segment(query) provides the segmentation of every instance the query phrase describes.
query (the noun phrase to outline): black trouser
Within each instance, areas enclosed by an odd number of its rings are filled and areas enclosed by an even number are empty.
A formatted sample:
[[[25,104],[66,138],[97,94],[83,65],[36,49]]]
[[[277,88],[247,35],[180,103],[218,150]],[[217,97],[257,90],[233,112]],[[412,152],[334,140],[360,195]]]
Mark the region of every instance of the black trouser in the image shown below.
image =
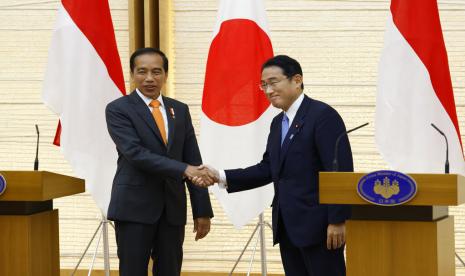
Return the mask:
[[[326,246],[326,241],[322,244],[300,248],[295,246],[290,240],[281,218],[278,224],[279,229],[278,232],[281,257],[286,276],[346,276],[344,254],[343,256],[344,247],[334,250],[328,250]]]
[[[148,271],[148,266],[150,255],[154,261],[153,270],[153,276],[179,276],[181,272],[182,260],[183,257],[182,246],[184,239],[185,229],[184,225],[180,226],[175,226],[168,224],[164,214],[154,225],[128,222],[115,221],[116,239],[118,248],[119,268],[120,276],[146,276]]]

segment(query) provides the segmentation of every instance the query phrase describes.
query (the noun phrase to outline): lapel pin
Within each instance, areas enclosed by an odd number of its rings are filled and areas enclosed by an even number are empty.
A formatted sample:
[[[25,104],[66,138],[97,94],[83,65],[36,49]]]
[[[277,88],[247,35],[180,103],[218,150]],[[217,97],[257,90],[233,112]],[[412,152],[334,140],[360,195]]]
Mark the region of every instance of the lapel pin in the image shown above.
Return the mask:
[[[170,106],[169,110],[172,118],[175,119],[175,113],[173,108],[171,107]]]
[[[295,134],[291,134],[289,138],[291,141],[293,139],[294,135]]]

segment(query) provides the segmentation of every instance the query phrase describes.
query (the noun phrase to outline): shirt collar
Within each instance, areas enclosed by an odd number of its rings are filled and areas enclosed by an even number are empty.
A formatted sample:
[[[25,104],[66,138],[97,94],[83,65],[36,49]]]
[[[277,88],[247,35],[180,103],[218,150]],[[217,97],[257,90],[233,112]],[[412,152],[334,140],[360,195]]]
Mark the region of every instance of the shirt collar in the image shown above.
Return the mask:
[[[147,97],[140,92],[139,89],[136,88],[136,91],[139,96],[144,102],[148,107],[149,105],[153,99],[152,99],[148,97]],[[164,105],[163,98],[160,93],[159,97],[157,99],[160,103],[160,104],[164,109]]]
[[[304,98],[304,93],[301,93],[299,97],[294,101],[287,111],[283,111],[286,116],[288,117],[289,123],[292,123],[301,104]]]

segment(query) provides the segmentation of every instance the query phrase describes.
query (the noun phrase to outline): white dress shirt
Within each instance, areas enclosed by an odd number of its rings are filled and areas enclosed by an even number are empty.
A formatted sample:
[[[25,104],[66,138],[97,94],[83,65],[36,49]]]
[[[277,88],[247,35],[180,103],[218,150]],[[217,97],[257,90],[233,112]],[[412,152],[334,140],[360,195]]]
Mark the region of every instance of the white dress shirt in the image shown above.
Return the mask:
[[[304,97],[304,93],[301,93],[299,97],[294,101],[287,111],[282,110],[284,111],[283,112],[288,118],[289,122],[289,126],[291,126],[293,121],[300,106],[303,101]],[[220,188],[227,189],[227,181],[226,177],[225,172],[224,170],[218,170],[219,176],[219,181],[218,185]]]
[[[168,139],[169,135],[169,131],[167,117],[166,110],[161,93],[160,93],[159,97],[155,100],[158,100],[160,103],[159,109],[162,115],[165,127],[166,132],[166,136]],[[149,109],[152,114],[153,108],[150,106],[149,105],[153,99],[145,96],[137,89],[136,88],[136,92],[145,103]]]

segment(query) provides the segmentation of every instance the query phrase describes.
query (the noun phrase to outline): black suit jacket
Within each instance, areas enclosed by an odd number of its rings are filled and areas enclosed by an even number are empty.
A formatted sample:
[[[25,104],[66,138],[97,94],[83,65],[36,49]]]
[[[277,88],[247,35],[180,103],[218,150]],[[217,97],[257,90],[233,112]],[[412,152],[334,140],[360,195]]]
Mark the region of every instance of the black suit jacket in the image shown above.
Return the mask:
[[[328,224],[344,222],[350,215],[350,207],[338,205],[319,205],[318,190],[318,172],[323,171],[331,171],[336,139],[338,135],[345,131],[345,126],[342,119],[334,109],[326,104],[305,96],[290,127],[282,146],[281,145],[281,125],[283,112],[276,116],[272,121],[268,138],[266,150],[260,163],[244,169],[226,170],[226,174],[228,185],[228,192],[235,192],[255,188],[273,182],[275,191],[273,202],[273,225],[274,243],[278,243],[278,227],[279,211],[281,213],[284,225],[293,244],[299,247],[303,247],[315,244],[320,244],[326,240],[326,232]],[[348,138],[346,136],[341,139],[339,146],[339,165],[340,171],[353,171],[352,154]]]
[[[186,194],[183,174],[188,164],[193,165],[200,165],[202,162],[189,111],[188,106],[171,98],[163,97],[167,115],[169,132],[168,145],[164,144],[157,126],[149,109],[137,93],[133,93],[115,100],[106,106],[106,117],[108,130],[116,146],[118,153],[117,170],[114,178],[108,212],[108,219],[113,220],[154,224],[165,210],[169,224],[177,225],[184,225],[186,221]],[[187,186],[189,190],[193,214],[194,218],[201,217],[212,217],[213,214],[207,189],[198,187],[187,181]]]

